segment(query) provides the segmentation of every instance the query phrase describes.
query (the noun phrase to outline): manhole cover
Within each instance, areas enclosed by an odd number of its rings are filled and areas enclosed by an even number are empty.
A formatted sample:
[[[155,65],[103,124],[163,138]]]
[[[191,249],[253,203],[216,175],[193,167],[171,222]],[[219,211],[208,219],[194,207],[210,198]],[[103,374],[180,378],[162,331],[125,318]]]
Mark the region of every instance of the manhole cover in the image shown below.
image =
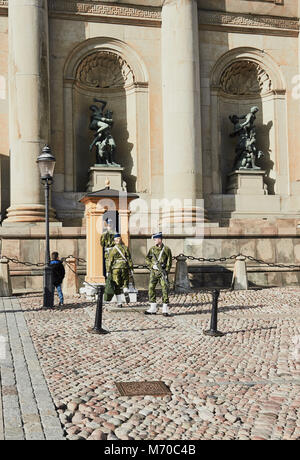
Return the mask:
[[[164,382],[158,381],[152,381],[150,382],[121,382],[115,383],[118,389],[121,396],[144,396],[142,395],[160,396],[170,395],[172,394],[170,390]]]

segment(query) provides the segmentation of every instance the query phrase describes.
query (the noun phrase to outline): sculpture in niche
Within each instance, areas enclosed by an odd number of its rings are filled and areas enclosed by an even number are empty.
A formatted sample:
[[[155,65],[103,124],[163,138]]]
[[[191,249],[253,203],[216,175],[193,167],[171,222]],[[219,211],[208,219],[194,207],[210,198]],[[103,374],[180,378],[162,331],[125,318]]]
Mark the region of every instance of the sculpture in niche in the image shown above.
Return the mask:
[[[247,95],[249,96],[259,94],[266,94],[272,90],[272,83],[270,78],[266,71],[260,67],[260,65],[254,62],[246,60],[241,60],[233,63],[223,72],[220,83],[221,88],[223,92],[232,95],[243,96]]]
[[[258,107],[254,106],[247,115],[242,116],[232,115],[229,116],[230,121],[234,124],[234,132],[230,134],[230,137],[238,136],[238,143],[235,150],[236,155],[233,170],[251,169],[256,170],[262,169],[256,165],[256,160],[261,158],[263,156],[263,152],[257,150],[256,143],[256,129],[255,124],[256,114],[259,110]],[[242,122],[239,120],[245,120]]]
[[[111,51],[101,50],[103,51],[95,51],[86,57],[77,68],[76,77],[78,84],[90,91],[92,88],[98,90],[121,91],[135,84],[135,78],[132,69],[122,57]],[[113,122],[112,113],[109,109],[104,112],[107,102],[101,99],[94,99],[94,101],[100,103],[100,107],[94,104],[89,107],[92,112],[89,127],[94,133],[94,139],[90,147],[91,152],[96,147],[96,163],[102,166],[121,166],[114,161],[114,156],[116,148],[116,144],[112,135]]]
[[[95,131],[94,139],[89,148],[91,152],[95,145],[96,149],[96,163],[102,166],[111,166],[120,167],[120,165],[114,162],[114,155],[116,148],[116,144],[112,135],[111,132],[113,125],[113,112],[107,109],[104,114],[104,110],[108,102],[95,98],[93,102],[97,102],[101,104],[100,108],[94,104],[89,107],[92,112],[89,126],[90,130]]]

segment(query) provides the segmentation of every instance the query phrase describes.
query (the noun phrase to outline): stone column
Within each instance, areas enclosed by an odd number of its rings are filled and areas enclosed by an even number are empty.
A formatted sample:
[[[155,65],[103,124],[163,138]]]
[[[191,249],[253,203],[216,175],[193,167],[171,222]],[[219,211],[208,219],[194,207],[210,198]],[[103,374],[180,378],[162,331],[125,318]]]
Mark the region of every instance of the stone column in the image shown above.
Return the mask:
[[[200,96],[200,74],[198,21],[197,0],[165,0],[162,12],[162,77],[163,111],[164,161],[164,186],[165,198],[170,200],[179,199],[184,205],[183,200],[191,199],[191,206],[185,211],[189,222],[196,222],[196,200],[202,198],[202,162]],[[173,221],[181,221],[178,213],[174,217]]]
[[[10,109],[9,126],[9,132],[11,156],[11,203],[5,223],[16,222],[37,222],[44,221],[44,201],[40,181],[39,169],[36,161],[44,144],[49,142],[50,127],[49,101],[48,20],[48,9],[47,0],[9,0],[9,105]]]
[[[177,209],[170,218],[172,223],[203,221],[203,213],[198,214],[197,199],[202,199],[202,169],[201,134],[200,89],[199,39],[198,28],[198,13],[196,0],[166,0],[162,10],[162,77],[163,111],[164,161],[164,187],[165,197],[169,200],[179,199],[185,209],[185,215],[182,215],[182,209]],[[184,200],[190,201],[184,204]]]

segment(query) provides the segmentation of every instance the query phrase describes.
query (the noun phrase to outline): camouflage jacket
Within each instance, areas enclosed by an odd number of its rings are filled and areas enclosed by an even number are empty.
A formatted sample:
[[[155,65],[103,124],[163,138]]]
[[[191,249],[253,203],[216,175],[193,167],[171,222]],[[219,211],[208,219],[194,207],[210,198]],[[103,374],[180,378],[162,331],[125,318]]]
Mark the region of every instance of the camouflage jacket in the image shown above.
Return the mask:
[[[153,269],[153,266],[158,263],[157,262],[159,258],[160,257],[159,263],[160,263],[162,268],[168,273],[170,272],[172,264],[172,253],[170,249],[166,246],[162,244],[161,248],[157,246],[153,246],[149,251],[146,258],[146,264],[149,269]],[[160,254],[163,249],[163,251],[161,257],[160,256]]]
[[[108,258],[110,250],[114,245],[114,235],[112,232],[108,232],[108,231],[101,235],[100,242],[101,246],[105,249],[105,258]]]
[[[123,269],[127,268],[129,270],[133,270],[133,264],[130,252],[128,248],[123,244],[119,244],[121,245],[116,245],[111,249],[109,253],[107,269],[110,273],[113,270],[119,269]],[[125,259],[122,257],[118,250],[118,249],[121,251],[125,258]]]

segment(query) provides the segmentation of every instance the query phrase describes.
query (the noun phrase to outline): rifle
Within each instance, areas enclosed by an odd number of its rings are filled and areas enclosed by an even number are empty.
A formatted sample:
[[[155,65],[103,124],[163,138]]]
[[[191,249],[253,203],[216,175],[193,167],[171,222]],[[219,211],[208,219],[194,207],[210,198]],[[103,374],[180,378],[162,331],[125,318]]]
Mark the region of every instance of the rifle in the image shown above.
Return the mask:
[[[130,267],[129,264],[129,262],[126,256],[124,256],[124,254],[119,250],[118,246],[115,246],[115,247],[121,256],[125,261],[127,265],[132,279],[132,283],[135,290],[135,285],[133,271]]]
[[[161,263],[158,259],[155,253],[153,253],[153,255],[156,261],[156,264],[159,270],[159,272],[162,276],[166,284],[167,288],[168,290],[169,288],[169,283],[168,276],[164,268],[163,268]]]

